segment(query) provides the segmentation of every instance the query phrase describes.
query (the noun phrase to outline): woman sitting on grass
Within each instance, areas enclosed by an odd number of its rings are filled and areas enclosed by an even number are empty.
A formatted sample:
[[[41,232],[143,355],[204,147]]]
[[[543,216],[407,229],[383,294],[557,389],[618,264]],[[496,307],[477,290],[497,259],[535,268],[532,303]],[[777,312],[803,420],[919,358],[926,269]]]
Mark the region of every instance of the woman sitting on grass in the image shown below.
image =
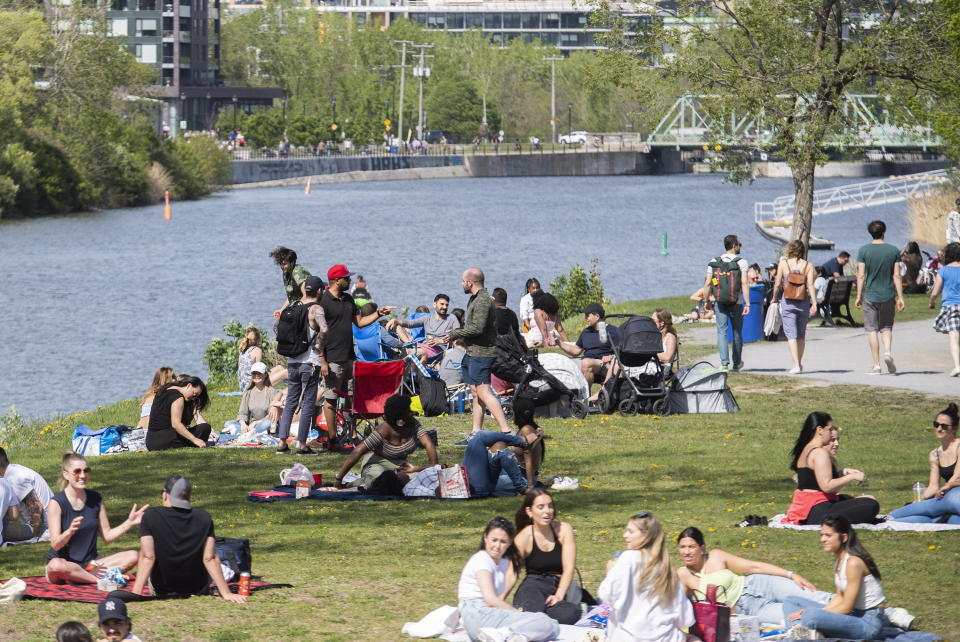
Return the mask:
[[[263,361],[263,352],[260,346],[261,342],[261,335],[259,329],[252,327],[246,330],[244,336],[238,347],[239,354],[237,375],[240,391],[246,391],[251,379],[252,365]]]
[[[798,487],[787,513],[787,522],[797,524],[820,524],[827,514],[844,516],[853,523],[876,523],[880,505],[872,496],[853,497],[836,494],[841,488],[855,481],[864,482],[867,476],[861,471],[853,469],[837,470],[832,461],[828,447],[833,427],[831,416],[824,412],[813,412],[808,415],[793,448],[791,467],[796,473]]]
[[[598,589],[598,598],[613,607],[614,613],[609,616],[606,641],[611,642],[689,642],[698,641],[697,637],[683,633],[681,629],[694,625],[695,619],[692,604],[686,597],[684,587],[671,565],[663,528],[655,516],[647,512],[640,512],[630,518],[623,533],[627,549],[607,563],[607,574]]]
[[[270,381],[266,366],[262,361],[252,364],[250,374],[250,380],[244,391],[236,420],[229,420],[225,422],[224,429],[235,428],[235,434],[241,434],[253,428],[255,432],[262,433],[270,431],[271,425],[275,430],[281,410],[277,408],[271,403],[277,391],[270,385]]]
[[[51,583],[96,584],[99,576],[111,568],[119,567],[124,574],[137,564],[138,550],[129,550],[102,557],[97,554],[97,539],[98,533],[106,543],[111,543],[140,523],[143,514],[150,505],[144,505],[139,508],[134,503],[127,519],[117,527],[111,528],[105,507],[100,494],[87,488],[91,470],[85,458],[74,452],[67,452],[62,456],[59,486],[62,490],[54,495],[47,506],[47,518],[50,534],[51,547],[47,555],[46,574],[47,581]]]
[[[464,626],[471,641],[490,642],[538,642],[556,639],[559,635],[559,624],[544,613],[528,613],[510,605],[504,599],[515,583],[519,563],[513,542],[514,534],[513,525],[504,517],[495,517],[489,522],[484,530],[479,549],[468,561],[461,574],[458,589],[459,610]]]
[[[712,584],[718,586],[718,599],[731,605],[734,613],[758,617],[761,622],[783,624],[783,602],[789,596],[802,596],[822,604],[827,602],[832,596],[828,593],[816,591],[815,587],[799,574],[768,563],[749,560],[718,549],[707,550],[702,532],[692,526],[683,530],[677,538],[678,552],[684,566],[678,570],[678,575],[690,596],[700,600],[704,599],[707,585]]]
[[[927,486],[919,500],[891,512],[888,517],[896,521],[918,523],[927,523],[945,521],[949,524],[960,524],[960,468],[957,464],[960,453],[960,442],[957,438],[958,422],[958,406],[951,402],[933,421],[933,426],[940,445],[929,452],[929,476]]]
[[[194,447],[205,448],[211,432],[209,423],[200,423],[194,426],[189,425],[209,403],[209,399],[205,384],[197,377],[181,375],[177,380],[166,385],[157,392],[151,411],[146,440],[147,451]]]
[[[827,637],[863,640],[872,640],[879,634],[884,622],[882,607],[885,600],[879,569],[870,554],[860,545],[855,531],[846,518],[841,516],[823,519],[820,532],[820,540],[823,550],[834,555],[834,575],[837,594],[825,605],[799,596],[792,596],[785,599],[784,612],[788,624],[798,622],[787,634],[795,639],[810,639],[814,631]]]
[[[140,418],[136,427],[138,428],[147,429],[153,401],[156,394],[159,389],[168,383],[175,380],[176,375],[173,369],[169,367],[161,367],[155,373],[150,387],[141,399],[140,414]]]
[[[663,351],[657,355],[658,359],[663,366],[663,373],[664,379],[669,378],[677,370],[679,358],[679,353],[678,348],[679,342],[677,333],[673,325],[673,316],[669,311],[663,308],[659,308],[654,311],[652,317],[661,334]]]
[[[527,573],[514,595],[513,605],[525,611],[544,613],[561,624],[575,624],[581,617],[579,588],[574,586],[574,575],[576,563],[576,546],[573,530],[569,523],[554,520],[556,513],[552,497],[548,491],[542,488],[532,488],[527,491],[522,505],[515,515],[517,533],[515,546]],[[569,594],[573,586],[575,595]]]
[[[370,489],[381,475],[388,474],[395,477],[400,489],[406,484],[410,475],[426,468],[410,464],[406,459],[420,446],[425,450],[431,467],[439,463],[434,443],[411,412],[411,399],[408,395],[396,394],[387,399],[384,410],[383,421],[354,449],[344,462],[335,478],[337,487],[342,487],[342,478],[362,457],[360,486]],[[397,482],[390,485],[396,488]]]

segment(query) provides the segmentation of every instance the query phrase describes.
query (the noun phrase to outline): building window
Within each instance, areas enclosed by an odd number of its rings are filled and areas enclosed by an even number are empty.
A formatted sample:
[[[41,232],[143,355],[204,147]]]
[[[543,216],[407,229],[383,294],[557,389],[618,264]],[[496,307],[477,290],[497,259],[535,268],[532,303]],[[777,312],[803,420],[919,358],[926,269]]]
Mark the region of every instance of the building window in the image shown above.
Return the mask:
[[[560,13],[544,13],[542,16],[542,28],[547,29],[558,29],[560,26]]]
[[[540,36],[541,42],[546,45],[558,45],[558,38],[559,34],[555,33],[547,32],[545,33],[541,33]]]
[[[140,0],[138,5],[140,11],[156,11],[158,6],[157,4],[157,0]]]
[[[483,28],[483,14],[479,13],[465,13],[465,28]]]
[[[123,11],[128,9],[128,4],[127,0],[114,0],[111,4],[111,10],[116,11]]]
[[[135,44],[135,55],[138,61],[142,63],[157,63],[157,45],[143,44]]]
[[[581,29],[586,27],[587,23],[587,17],[585,14],[571,13],[563,13],[561,21],[562,28],[569,29]]]
[[[446,13],[446,23],[447,29],[464,29],[464,15],[459,13]]]
[[[111,22],[111,30],[110,32],[112,36],[128,36],[128,19],[113,19]]]
[[[485,13],[483,16],[483,29],[497,29],[501,28],[502,22],[502,17],[500,13]]]
[[[446,23],[445,14],[441,14],[428,14],[426,26],[429,28],[434,28],[443,29],[446,27]]]
[[[418,24],[424,25],[427,21],[427,14],[423,13],[409,13],[410,20]]]
[[[525,29],[540,29],[540,13],[526,13],[522,15],[522,27]]]
[[[517,13],[505,13],[503,16],[503,29],[521,29],[521,14]]]
[[[157,36],[157,19],[136,19],[136,27],[135,36],[140,37],[146,37]]]

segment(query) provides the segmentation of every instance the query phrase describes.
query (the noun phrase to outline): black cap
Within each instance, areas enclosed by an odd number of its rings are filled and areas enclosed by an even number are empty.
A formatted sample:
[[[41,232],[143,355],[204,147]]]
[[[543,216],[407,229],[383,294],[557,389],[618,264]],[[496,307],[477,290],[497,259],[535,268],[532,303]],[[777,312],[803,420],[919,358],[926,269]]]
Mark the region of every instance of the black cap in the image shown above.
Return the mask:
[[[304,280],[305,289],[310,290],[316,292],[322,290],[324,287],[324,282],[320,277],[316,276],[311,276]]]
[[[605,316],[605,311],[602,305],[598,303],[590,303],[583,309],[584,315],[593,314],[597,314],[602,320]]]
[[[129,619],[126,606],[122,600],[115,598],[108,598],[98,605],[98,620],[100,624],[112,619],[127,620]]]

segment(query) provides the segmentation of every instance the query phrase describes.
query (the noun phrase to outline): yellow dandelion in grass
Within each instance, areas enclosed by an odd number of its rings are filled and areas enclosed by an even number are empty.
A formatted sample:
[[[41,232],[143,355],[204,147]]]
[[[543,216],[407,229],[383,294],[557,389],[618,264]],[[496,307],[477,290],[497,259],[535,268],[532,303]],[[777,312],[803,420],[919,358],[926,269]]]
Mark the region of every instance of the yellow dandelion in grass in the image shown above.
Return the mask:
[[[427,521],[429,522],[425,522],[425,525],[429,527],[431,527],[435,524],[431,521]]]
[[[316,514],[316,510],[314,509],[310,509],[306,512],[310,515],[314,515]]]
[[[729,439],[733,437],[733,434],[729,433],[725,434],[723,436],[724,439]]]
[[[599,530],[598,533],[600,535],[605,535],[609,532],[605,530]]]
[[[711,533],[716,532],[716,528],[712,527],[708,527],[707,531]]]

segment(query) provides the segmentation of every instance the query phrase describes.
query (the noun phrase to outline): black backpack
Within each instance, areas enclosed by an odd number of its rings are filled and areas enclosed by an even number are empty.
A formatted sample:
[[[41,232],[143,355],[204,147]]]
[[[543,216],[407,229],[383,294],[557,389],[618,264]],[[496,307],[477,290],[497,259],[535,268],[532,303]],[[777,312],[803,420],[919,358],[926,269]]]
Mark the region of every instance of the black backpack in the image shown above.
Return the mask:
[[[232,581],[238,581],[240,574],[244,572],[250,573],[252,569],[252,558],[249,539],[245,538],[226,538],[218,536],[215,539],[215,552],[222,562],[226,563],[233,572]]]
[[[284,309],[276,325],[277,351],[280,355],[288,357],[298,356],[307,350],[311,342],[309,334],[310,328],[308,314],[311,307],[319,303],[312,302],[305,305],[298,301]]]
[[[417,388],[421,403],[424,412],[424,416],[438,416],[446,412],[448,407],[446,395],[446,386],[442,380],[421,376],[417,378]]]

